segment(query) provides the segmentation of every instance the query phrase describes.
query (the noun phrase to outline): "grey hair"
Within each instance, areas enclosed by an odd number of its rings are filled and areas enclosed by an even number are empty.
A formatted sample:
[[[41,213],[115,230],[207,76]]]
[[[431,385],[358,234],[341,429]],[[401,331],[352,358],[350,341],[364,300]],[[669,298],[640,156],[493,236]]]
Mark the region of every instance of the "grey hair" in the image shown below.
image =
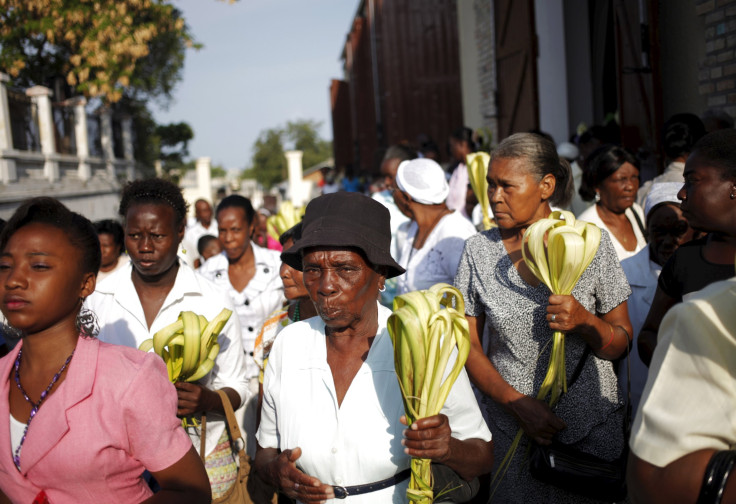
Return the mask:
[[[526,160],[525,166],[529,172],[539,180],[548,174],[553,175],[556,181],[554,192],[549,201],[550,205],[564,208],[568,206],[573,196],[574,184],[570,165],[567,160],[558,156],[555,144],[543,136],[532,133],[516,133],[504,139],[491,153],[491,162],[495,159],[515,159],[522,158]]]

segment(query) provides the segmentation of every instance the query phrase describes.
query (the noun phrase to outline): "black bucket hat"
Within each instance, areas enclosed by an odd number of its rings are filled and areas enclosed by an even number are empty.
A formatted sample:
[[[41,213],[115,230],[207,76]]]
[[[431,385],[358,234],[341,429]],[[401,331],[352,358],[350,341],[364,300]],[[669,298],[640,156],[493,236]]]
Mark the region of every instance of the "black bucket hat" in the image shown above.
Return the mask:
[[[392,278],[402,274],[406,271],[394,261],[390,254],[391,233],[389,212],[382,204],[360,193],[346,192],[338,192],[321,196],[311,201],[307,206],[304,217],[301,237],[292,247],[281,253],[281,261],[302,272],[302,251],[307,248],[344,246],[359,248],[372,266],[383,266],[387,268],[387,278]]]

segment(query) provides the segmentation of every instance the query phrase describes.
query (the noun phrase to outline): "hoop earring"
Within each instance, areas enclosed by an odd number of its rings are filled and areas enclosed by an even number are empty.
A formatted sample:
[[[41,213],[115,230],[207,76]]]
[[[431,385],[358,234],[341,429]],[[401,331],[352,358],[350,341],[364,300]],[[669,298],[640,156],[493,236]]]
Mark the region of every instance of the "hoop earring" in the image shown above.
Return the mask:
[[[379,287],[379,292],[383,293],[384,291],[385,293],[386,289],[385,283],[383,286]]]

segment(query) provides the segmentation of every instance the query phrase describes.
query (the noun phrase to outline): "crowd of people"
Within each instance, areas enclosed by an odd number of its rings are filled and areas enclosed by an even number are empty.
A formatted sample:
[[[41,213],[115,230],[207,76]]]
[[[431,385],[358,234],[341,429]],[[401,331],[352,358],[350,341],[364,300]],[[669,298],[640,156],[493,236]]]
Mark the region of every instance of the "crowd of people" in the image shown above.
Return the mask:
[[[641,185],[638,158],[596,128],[559,147],[541,132],[514,133],[492,149],[486,177],[493,227],[480,230],[480,210],[469,183],[465,157],[477,149],[471,129],[457,128],[448,140],[453,164],[441,167],[432,148],[420,153],[404,144],[388,147],[380,167],[381,179],[370,196],[362,194],[353,175],[342,190],[329,190],[307,204],[303,220],[276,239],[267,232],[268,209],[256,210],[246,197],[231,194],[213,206],[203,199],[193,203],[194,218],[178,186],[161,179],[129,182],[122,191],[118,219],[92,223],[48,196],[25,201],[0,233],[0,286],[4,319],[0,383],[0,503],[207,502],[226,495],[238,478],[237,449],[228,429],[223,401],[234,408],[252,464],[248,487],[254,503],[315,503],[347,498],[352,503],[407,502],[411,457],[431,459],[438,502],[561,503],[614,502],[736,502],[736,484],[727,478],[736,459],[736,372],[736,129],[711,132],[692,114],[678,114],[665,123],[663,143],[668,162],[663,174]],[[464,298],[471,352],[441,411],[407,425],[387,324],[393,297],[443,282],[455,285]],[[556,295],[536,277],[523,258],[525,230],[561,208],[602,229],[600,245],[569,295]],[[163,359],[136,349],[186,310],[213,319],[225,307],[233,313],[216,338],[220,348],[211,371],[195,382],[170,382]],[[609,492],[606,485],[564,484],[564,466],[558,481],[540,476],[529,461],[544,447],[608,469],[624,493]],[[552,352],[553,332],[563,332],[567,388],[553,407],[538,396]],[[207,414],[205,434],[197,419]]]

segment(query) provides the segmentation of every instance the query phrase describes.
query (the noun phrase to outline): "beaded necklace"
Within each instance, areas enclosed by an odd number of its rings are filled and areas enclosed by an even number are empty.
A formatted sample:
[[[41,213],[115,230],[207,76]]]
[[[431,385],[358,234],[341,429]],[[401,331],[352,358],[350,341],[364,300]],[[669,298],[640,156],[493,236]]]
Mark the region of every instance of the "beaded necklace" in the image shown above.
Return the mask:
[[[14,364],[14,379],[18,388],[27,402],[32,406],[31,412],[19,444],[14,453],[13,460],[16,467],[20,472],[20,454],[21,448],[25,440],[31,422],[38,411],[42,403],[48,395],[53,385],[57,382],[61,375],[68,365],[74,354],[73,350],[59,371],[53,377],[49,385],[41,394],[39,400],[35,403],[31,400],[21,384],[19,374],[19,369],[22,352],[22,348],[19,352]]]
[[[297,301],[294,309],[292,322],[296,322],[300,321],[300,301]]]

